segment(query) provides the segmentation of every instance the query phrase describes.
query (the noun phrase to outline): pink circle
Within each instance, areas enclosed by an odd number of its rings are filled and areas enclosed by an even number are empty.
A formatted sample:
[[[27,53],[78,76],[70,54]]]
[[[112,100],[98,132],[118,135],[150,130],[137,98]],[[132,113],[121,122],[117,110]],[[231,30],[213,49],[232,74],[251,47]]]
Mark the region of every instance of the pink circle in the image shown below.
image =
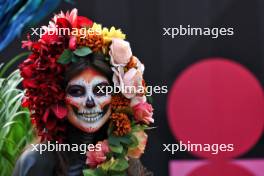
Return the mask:
[[[235,157],[243,154],[249,150],[258,140],[263,132],[264,116],[264,103],[262,87],[255,77],[245,68],[239,64],[232,61],[221,58],[210,58],[197,63],[191,66],[180,75],[174,83],[169,93],[167,109],[169,124],[175,138],[182,141],[183,143],[202,144],[202,148],[207,144],[219,144],[214,146],[215,148],[221,144],[229,144],[233,145],[233,151],[226,151],[222,145],[222,151],[217,154],[211,154],[217,152],[207,151],[203,151],[199,148],[191,153],[198,156],[208,158],[219,159]],[[227,149],[232,150],[231,145]]]
[[[250,171],[245,168],[241,166],[229,163],[212,163],[205,165],[198,168],[192,171],[188,176],[255,176]]]

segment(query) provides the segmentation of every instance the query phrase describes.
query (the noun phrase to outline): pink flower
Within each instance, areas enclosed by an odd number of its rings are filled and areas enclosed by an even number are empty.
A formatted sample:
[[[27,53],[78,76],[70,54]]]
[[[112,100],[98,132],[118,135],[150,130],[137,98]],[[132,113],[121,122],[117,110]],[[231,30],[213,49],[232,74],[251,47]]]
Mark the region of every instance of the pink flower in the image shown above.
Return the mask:
[[[130,103],[130,107],[132,107],[140,103],[145,103],[147,99],[146,100],[146,96],[136,96],[132,98]]]
[[[108,145],[108,141],[106,140],[102,141],[101,141],[97,143],[97,145],[100,144],[101,146],[101,150],[99,151],[93,150],[95,151],[87,151],[86,155],[87,157],[86,164],[90,166],[91,168],[95,168],[100,164],[102,163],[107,159],[106,154],[110,152],[109,146]]]
[[[105,152],[105,154],[110,152],[110,147],[109,149],[108,141],[106,140],[102,141],[99,141],[98,144],[101,144],[101,149],[104,154]]]
[[[61,11],[61,13],[55,15],[53,19],[53,20],[55,23],[56,24],[59,18],[63,18],[69,21],[69,22],[72,26],[73,27],[77,27],[77,25],[78,11],[75,7],[74,9],[69,12],[68,10],[66,13],[66,14]]]
[[[127,71],[124,75],[123,79],[123,83],[125,88],[125,92],[123,93],[125,97],[130,99],[131,98],[135,96],[140,93],[144,93],[143,78],[143,77],[142,73],[138,70],[134,69],[136,68],[131,68],[131,69]]]
[[[76,37],[72,36],[71,38],[70,36],[69,45],[69,49],[73,51],[74,50],[75,50],[77,46],[77,42],[75,41],[77,41]]]
[[[125,41],[121,39],[115,39],[117,38],[113,39],[112,40],[112,45],[111,43],[109,54],[111,57],[110,63],[114,66],[124,66],[129,62],[131,57],[132,57],[132,53],[129,42]]]
[[[139,143],[137,147],[133,148],[129,148],[128,151],[128,156],[132,158],[140,158],[140,157],[144,152],[146,145],[148,136],[147,135],[144,131],[138,131],[134,133],[134,134],[137,139]]]
[[[145,69],[144,64],[141,63],[137,57],[133,56],[134,57],[136,61],[136,66],[138,71],[139,70],[143,75],[144,69]]]
[[[126,98],[130,99],[134,97],[138,94],[140,94],[144,93],[143,78],[142,72],[140,70],[133,68],[130,69],[126,72],[125,73],[123,67],[118,67],[116,68],[112,68],[113,72],[114,72],[113,81],[115,86],[120,86],[121,90],[122,88],[122,93]]]
[[[153,114],[153,109],[151,105],[146,102],[141,102],[132,107],[134,113],[134,117],[137,122],[143,122],[147,124],[154,123],[154,119],[152,118]]]

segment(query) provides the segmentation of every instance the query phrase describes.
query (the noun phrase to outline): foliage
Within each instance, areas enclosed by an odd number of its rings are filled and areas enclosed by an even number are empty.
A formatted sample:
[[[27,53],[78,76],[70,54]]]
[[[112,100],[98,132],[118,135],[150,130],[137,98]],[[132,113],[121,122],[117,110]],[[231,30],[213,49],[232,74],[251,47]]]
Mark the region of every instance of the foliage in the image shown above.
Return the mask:
[[[70,51],[72,50],[66,49],[65,49],[63,53],[61,55],[57,61],[58,63],[63,64],[67,64],[71,62],[77,62],[79,59],[80,58],[75,56],[79,56],[81,57],[86,56],[92,53],[92,50],[88,47],[81,47],[77,49],[73,52]]]
[[[11,175],[16,160],[25,146],[30,143],[33,138],[34,134],[31,125],[29,115],[29,111],[26,109],[21,107],[21,100],[23,96],[24,92],[17,87],[21,83],[22,79],[20,76],[19,70],[15,70],[15,71],[5,78],[1,77],[0,80],[0,172],[0,176],[6,176]],[[5,66],[10,66],[10,62],[11,63],[18,58],[16,57],[8,62]],[[7,70],[7,67],[5,67],[0,70],[2,76],[4,74],[3,70]],[[22,54],[18,56],[25,56],[25,54]]]
[[[131,132],[126,135],[122,136],[117,136],[113,135],[111,131],[111,127],[108,132],[109,138],[108,136],[108,141],[111,152],[107,154],[107,161],[96,167],[98,168],[92,169],[87,169],[83,170],[83,172],[84,176],[104,176],[108,175],[123,176],[127,176],[126,171],[129,167],[127,155],[128,153],[128,148],[134,148],[138,146],[139,142],[134,133],[139,131],[143,131],[149,129],[147,125],[136,124],[133,120],[132,123],[132,128]]]

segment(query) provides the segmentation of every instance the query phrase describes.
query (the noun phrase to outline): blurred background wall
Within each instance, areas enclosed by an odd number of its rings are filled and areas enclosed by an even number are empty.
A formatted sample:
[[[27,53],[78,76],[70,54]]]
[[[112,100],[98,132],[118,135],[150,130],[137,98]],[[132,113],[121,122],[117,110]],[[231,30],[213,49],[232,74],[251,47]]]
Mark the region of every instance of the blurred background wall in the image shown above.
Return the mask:
[[[127,35],[127,40],[131,43],[133,51],[142,61],[146,65],[145,78],[149,85],[168,85],[169,91],[171,87],[180,74],[194,63],[201,61],[206,58],[221,57],[234,61],[250,71],[259,82],[264,86],[264,1],[260,0],[243,1],[235,0],[224,0],[220,1],[214,0],[154,0],[150,1],[134,0],[78,0],[73,3],[61,2],[57,7],[55,11],[39,22],[36,26],[47,25],[49,20],[53,15],[61,10],[65,11],[74,8],[78,9],[80,15],[89,17],[93,20],[106,26],[112,26],[120,27]],[[167,152],[162,151],[163,147],[162,144],[177,143],[177,137],[169,125],[167,109],[168,103],[168,94],[154,94],[155,124],[158,128],[149,132],[149,144],[143,158],[144,164],[157,175],[169,175],[169,162],[173,160],[195,160],[199,158],[192,154],[185,152],[178,152],[173,155]],[[206,36],[183,36],[172,39],[163,35],[163,27],[177,27],[181,25],[187,26],[189,24],[194,27],[230,27],[234,28],[234,35],[227,37],[220,37],[216,39]],[[26,27],[20,36],[10,43],[0,54],[0,61],[5,63],[9,59],[22,52],[21,45],[21,40],[26,39],[26,34],[31,31]],[[264,137],[262,133],[256,142],[247,151],[240,154],[235,158],[239,159],[264,158]]]

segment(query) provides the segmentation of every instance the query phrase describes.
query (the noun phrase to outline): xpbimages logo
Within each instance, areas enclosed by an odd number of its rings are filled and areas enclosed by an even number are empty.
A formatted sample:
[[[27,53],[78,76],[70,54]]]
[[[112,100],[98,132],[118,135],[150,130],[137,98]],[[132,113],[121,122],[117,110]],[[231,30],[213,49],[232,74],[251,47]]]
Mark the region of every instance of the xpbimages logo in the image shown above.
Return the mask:
[[[189,141],[186,143],[181,142],[183,141],[179,141],[179,144],[163,144],[163,152],[168,152],[172,154],[174,154],[179,151],[181,152],[184,151],[198,151],[209,152],[214,155],[218,154],[220,152],[230,152],[234,151],[234,144],[196,144],[192,143]]]
[[[47,143],[35,144],[31,144],[31,151],[36,151],[40,153],[41,154],[46,151],[50,152],[53,151],[60,151],[79,152],[80,154],[84,154],[88,151],[100,151],[102,150],[102,146],[99,143],[95,145],[93,144],[68,144],[58,143],[57,141],[54,143],[53,143],[49,141]]]
[[[151,86],[127,86],[123,85],[119,86],[115,85],[114,86],[108,85],[100,85],[96,87],[97,89],[97,93],[101,94],[105,94],[107,95],[123,93],[124,94],[144,94],[147,96],[151,96],[155,93],[156,94],[164,94],[168,93],[168,86],[164,85],[165,86],[158,86],[160,85],[153,86],[149,85]]]
[[[44,35],[51,35],[49,36],[56,35],[63,36],[68,35],[68,36],[72,35],[76,36],[80,36],[80,38],[85,38],[89,35],[102,35],[102,31],[101,29],[85,28],[60,28],[57,26],[53,28],[42,27],[40,28],[31,28],[32,32],[31,31],[31,35],[35,35],[40,37],[40,38]]]
[[[190,25],[185,26],[181,25],[178,26],[180,27],[163,27],[163,36],[166,36],[172,38],[172,39],[176,37],[177,36],[209,36],[214,39],[218,38],[220,36],[230,36],[234,35],[234,29],[232,28],[227,28],[223,27],[219,28],[216,27],[212,28],[207,27],[203,28],[199,27],[193,27]]]

